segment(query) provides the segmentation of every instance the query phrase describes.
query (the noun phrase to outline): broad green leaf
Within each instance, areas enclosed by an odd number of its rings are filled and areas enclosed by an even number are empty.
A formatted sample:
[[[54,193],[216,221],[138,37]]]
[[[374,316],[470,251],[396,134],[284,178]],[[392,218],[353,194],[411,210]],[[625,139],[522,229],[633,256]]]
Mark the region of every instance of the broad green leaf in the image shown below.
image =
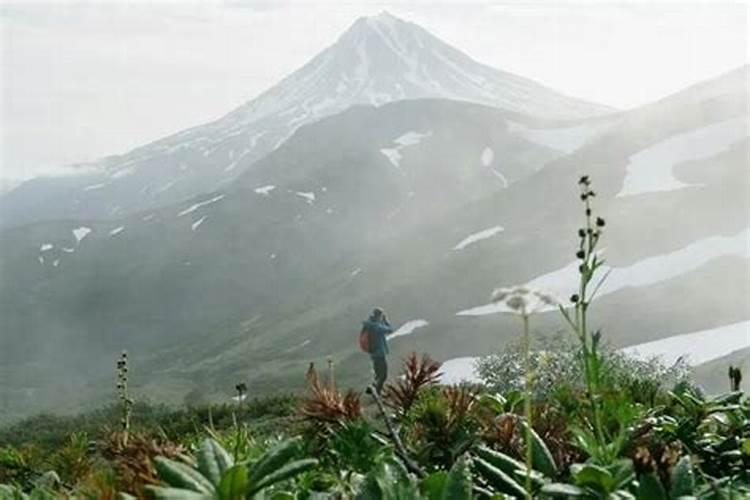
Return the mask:
[[[249,485],[247,468],[243,465],[236,465],[225,472],[221,478],[217,490],[220,500],[242,500]]]
[[[303,459],[288,463],[280,468],[266,475],[254,482],[252,479],[249,481],[248,496],[258,492],[267,487],[284,480],[291,478],[316,466],[319,462],[315,459]]]
[[[440,471],[431,474],[420,482],[419,488],[423,495],[429,500],[441,500],[448,474],[446,471]]]
[[[520,485],[509,475],[481,458],[476,458],[474,464],[478,473],[497,491],[511,495],[525,497],[526,493],[525,489]]]
[[[651,473],[640,476],[639,481],[639,486],[637,492],[637,500],[667,500],[667,495],[661,482],[655,473]]]
[[[154,459],[154,465],[161,480],[170,486],[189,490],[201,493],[211,493],[215,490],[211,482],[194,469],[184,464],[160,456]]]
[[[683,456],[674,466],[671,473],[671,483],[670,494],[672,498],[692,495],[694,490],[695,484],[694,476],[690,458],[689,456]]]
[[[484,446],[480,446],[476,451],[476,455],[498,468],[507,474],[512,474],[517,470],[526,470],[525,464],[507,455]]]
[[[570,467],[571,474],[578,486],[590,487],[602,492],[608,492],[613,489],[614,479],[611,473],[605,468],[601,466],[593,464],[575,464]]]
[[[155,500],[213,500],[213,494],[203,493],[177,488],[168,488],[151,486],[147,486],[146,489]]]
[[[282,442],[264,454],[254,463],[249,466],[249,479],[252,484],[259,482],[267,475],[282,468],[286,464],[297,455],[299,448],[300,438],[292,438]]]
[[[746,455],[750,455],[750,438],[745,438],[747,439],[744,439],[741,445],[742,452]]]
[[[225,449],[217,442],[210,438],[206,438],[202,442],[199,450],[197,454],[197,466],[199,471],[214,485],[218,485],[221,480],[222,476],[233,464],[233,459]]]
[[[472,496],[472,478],[465,457],[460,457],[450,470],[447,477],[442,494],[442,500],[471,500]]]
[[[543,494],[555,497],[582,497],[587,495],[587,492],[582,488],[573,485],[561,483],[551,483],[542,487],[541,491]]]
[[[532,454],[532,468],[540,472],[549,477],[555,477],[557,473],[557,467],[551,453],[544,442],[538,434],[530,427],[526,421],[522,420],[521,425],[523,430],[522,435],[525,443],[528,430],[530,430]]]

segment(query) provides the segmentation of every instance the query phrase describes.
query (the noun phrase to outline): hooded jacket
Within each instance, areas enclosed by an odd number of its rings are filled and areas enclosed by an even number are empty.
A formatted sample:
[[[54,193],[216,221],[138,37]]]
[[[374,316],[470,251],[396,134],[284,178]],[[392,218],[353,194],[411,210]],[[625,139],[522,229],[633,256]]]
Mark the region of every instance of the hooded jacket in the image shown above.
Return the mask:
[[[379,319],[377,320],[372,316],[363,322],[363,326],[370,334],[371,350],[370,355],[374,357],[383,357],[390,352],[389,351],[386,336],[392,333],[393,329],[386,319]]]

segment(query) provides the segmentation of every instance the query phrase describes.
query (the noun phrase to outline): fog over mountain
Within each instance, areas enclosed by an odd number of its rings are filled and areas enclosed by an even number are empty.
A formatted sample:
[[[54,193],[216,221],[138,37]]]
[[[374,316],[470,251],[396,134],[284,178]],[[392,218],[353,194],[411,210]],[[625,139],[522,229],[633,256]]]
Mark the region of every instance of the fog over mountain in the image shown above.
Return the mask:
[[[227,399],[236,380],[246,380],[253,394],[301,388],[307,364],[335,358],[339,380],[362,385],[370,373],[356,342],[359,322],[374,305],[383,305],[400,332],[391,342],[394,358],[419,349],[472,376],[468,359],[500,348],[518,335],[517,320],[498,313],[488,301],[494,287],[526,284],[549,291],[565,301],[575,286],[576,233],[581,221],[576,181],[584,173],[595,181],[597,211],[608,221],[603,239],[610,276],[592,310],[610,345],[660,352],[651,342],[672,338],[671,353],[690,354],[702,365],[697,372],[709,387],[716,383],[717,358],[746,355],[750,346],[749,276],[748,65],[626,113],[567,97],[521,77],[481,65],[411,23],[385,14],[358,20],[329,48],[264,94],[213,123],[192,128],[92,166],[93,174],[32,180],[0,197],[0,318],[0,409],[8,420],[42,410],[73,411],[111,398],[113,358],[123,347],[131,352],[133,388],[141,395],[180,404],[188,393]],[[557,311],[534,317],[534,331],[548,333],[565,329]],[[711,354],[690,351],[697,337],[715,341]]]

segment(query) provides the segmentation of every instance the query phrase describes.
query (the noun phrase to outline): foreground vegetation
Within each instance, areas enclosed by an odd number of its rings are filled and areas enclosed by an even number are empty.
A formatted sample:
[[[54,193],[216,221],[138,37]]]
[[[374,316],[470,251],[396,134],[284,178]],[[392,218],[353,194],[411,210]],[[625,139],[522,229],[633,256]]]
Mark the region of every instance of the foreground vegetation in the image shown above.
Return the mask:
[[[566,307],[543,293],[522,287],[495,290],[493,299],[505,312],[519,316],[520,343],[480,362],[478,369],[485,383],[481,385],[440,386],[440,365],[425,355],[405,358],[401,375],[388,384],[382,394],[339,391],[332,362],[323,375],[310,366],[307,395],[247,401],[245,384],[237,384],[237,404],[177,410],[138,403],[128,389],[128,359],[124,353],[117,363],[117,406],[79,417],[37,417],[0,432],[0,498],[30,498],[285,499],[451,499],[556,498],[664,500],[682,498],[717,499],[750,498],[750,401],[739,389],[741,374],[731,369],[732,392],[709,397],[691,383],[684,364],[667,367],[658,362],[629,359],[606,348],[601,332],[589,330],[587,314],[601,282],[602,259],[597,249],[606,223],[592,214],[594,194],[587,176],[579,180],[585,222],[578,232],[579,288]],[[557,308],[570,328],[572,342],[556,342],[554,349],[537,350],[530,334],[534,314]]]

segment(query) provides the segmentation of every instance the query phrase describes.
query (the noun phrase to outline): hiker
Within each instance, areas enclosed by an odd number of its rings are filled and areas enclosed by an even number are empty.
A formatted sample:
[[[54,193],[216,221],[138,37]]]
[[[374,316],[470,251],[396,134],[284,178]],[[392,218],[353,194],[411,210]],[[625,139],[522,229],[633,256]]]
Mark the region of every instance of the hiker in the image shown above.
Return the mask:
[[[375,378],[375,389],[379,395],[387,378],[387,365],[386,356],[389,351],[386,336],[394,332],[382,308],[375,308],[369,318],[363,322],[363,332],[367,332],[368,342],[368,351],[372,361]]]

